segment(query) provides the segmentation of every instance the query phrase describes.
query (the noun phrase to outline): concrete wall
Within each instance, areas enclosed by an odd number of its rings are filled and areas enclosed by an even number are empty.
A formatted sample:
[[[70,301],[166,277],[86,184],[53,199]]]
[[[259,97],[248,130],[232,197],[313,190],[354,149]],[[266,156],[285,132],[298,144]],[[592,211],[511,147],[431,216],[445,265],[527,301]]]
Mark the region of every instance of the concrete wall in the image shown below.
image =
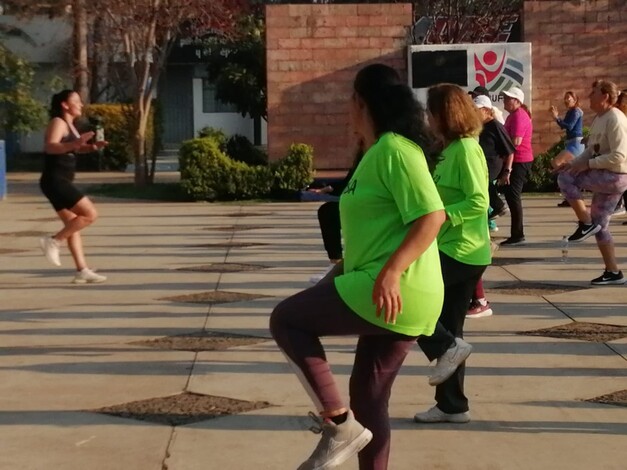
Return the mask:
[[[284,156],[290,144],[294,142],[311,144],[314,148],[314,164],[317,169],[349,168],[353,157],[352,139],[348,121],[348,101],[352,92],[352,83],[357,71],[369,63],[383,61],[406,75],[407,31],[412,22],[412,8],[410,4],[362,4],[358,5],[270,5],[266,7],[268,82],[268,148],[270,159],[277,159]]]
[[[524,2],[524,40],[532,43],[533,79],[534,88],[533,93],[534,153],[540,153],[556,142],[563,133],[551,118],[548,109],[551,104],[557,105],[563,115],[562,97],[565,91],[571,90],[579,95],[581,106],[585,114],[585,124],[589,125],[593,117],[587,97],[590,91],[590,85],[597,78],[609,79],[617,83],[620,88],[627,88],[627,3],[623,0],[591,0],[573,1],[537,0]]]

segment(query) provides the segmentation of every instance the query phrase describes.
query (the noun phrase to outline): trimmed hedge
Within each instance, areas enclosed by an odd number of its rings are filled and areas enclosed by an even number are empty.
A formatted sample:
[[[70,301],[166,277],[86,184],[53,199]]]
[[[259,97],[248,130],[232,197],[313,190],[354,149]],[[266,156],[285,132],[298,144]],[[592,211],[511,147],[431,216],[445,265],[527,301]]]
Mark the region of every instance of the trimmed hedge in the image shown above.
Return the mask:
[[[181,175],[181,185],[185,193],[195,200],[238,200],[280,195],[294,194],[308,185],[313,179],[312,148],[302,144],[294,144],[290,148],[287,156],[278,162],[265,166],[253,166],[231,159],[220,149],[219,140],[209,137],[194,139],[184,142],[179,153],[179,163]]]
[[[101,117],[105,133],[105,139],[110,143],[104,150],[102,162],[102,169],[123,171],[133,159],[132,142],[133,138],[130,111],[127,105],[115,103],[108,104],[92,104],[85,106],[84,113],[85,118],[96,117]],[[146,154],[149,159],[160,144],[160,139],[156,137],[155,128],[159,129],[159,124],[155,120],[155,107],[152,106],[146,132]]]

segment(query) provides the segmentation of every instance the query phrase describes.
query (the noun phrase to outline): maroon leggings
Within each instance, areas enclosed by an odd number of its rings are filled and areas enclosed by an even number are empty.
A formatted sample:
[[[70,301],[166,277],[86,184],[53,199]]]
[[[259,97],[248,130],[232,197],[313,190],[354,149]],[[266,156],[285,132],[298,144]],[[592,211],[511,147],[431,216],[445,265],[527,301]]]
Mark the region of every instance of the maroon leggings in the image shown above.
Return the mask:
[[[388,403],[393,383],[406,356],[415,342],[415,338],[395,333],[367,322],[352,311],[340,298],[333,282],[318,284],[283,301],[273,311],[270,321],[270,331],[278,345],[297,369],[297,375],[320,411],[333,411],[346,406],[336,385],[319,338],[326,336],[338,336],[359,335],[354,364],[349,386],[350,406],[357,420],[373,433],[373,439],[359,454],[359,470],[387,470],[390,449],[390,428],[388,410]]]

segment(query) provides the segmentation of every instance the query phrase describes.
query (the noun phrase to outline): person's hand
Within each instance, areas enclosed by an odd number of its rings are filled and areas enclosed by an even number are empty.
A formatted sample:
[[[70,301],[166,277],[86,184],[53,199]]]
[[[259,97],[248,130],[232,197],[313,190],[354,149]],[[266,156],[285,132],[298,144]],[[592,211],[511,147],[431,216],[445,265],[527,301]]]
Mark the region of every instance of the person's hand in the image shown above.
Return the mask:
[[[332,192],[333,190],[333,188],[332,187],[327,185],[328,186],[326,186],[322,188],[311,188],[307,189],[307,191],[312,193],[319,194],[327,194]]]
[[[572,175],[577,175],[586,171],[589,170],[589,164],[588,160],[574,160],[568,164],[567,168],[565,168],[561,171],[569,171]]]
[[[385,322],[394,324],[399,313],[400,315],[402,308],[402,303],[400,285],[400,274],[384,267],[378,275],[374,285],[372,298],[373,302],[376,306],[376,316],[380,317],[383,312]]]
[[[501,186],[506,186],[510,184],[510,176],[511,172],[502,172],[500,176],[497,179],[498,184]]]
[[[95,132],[91,131],[90,131],[80,135],[79,142],[80,140],[81,144],[85,144],[95,136]]]
[[[557,119],[559,115],[558,111],[556,107],[552,105],[549,110],[552,115],[554,119]]]
[[[97,141],[93,144],[95,148],[95,150],[97,150],[101,149],[105,147],[110,143],[107,141]]]

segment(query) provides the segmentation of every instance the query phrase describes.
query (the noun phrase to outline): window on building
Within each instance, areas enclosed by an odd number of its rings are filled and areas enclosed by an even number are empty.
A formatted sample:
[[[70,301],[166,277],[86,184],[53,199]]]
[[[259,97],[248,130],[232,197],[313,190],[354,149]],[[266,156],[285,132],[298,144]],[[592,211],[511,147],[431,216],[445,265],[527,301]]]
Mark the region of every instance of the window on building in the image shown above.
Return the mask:
[[[207,79],[202,79],[203,113],[233,113],[238,111],[234,104],[222,102],[215,97],[215,85]]]

